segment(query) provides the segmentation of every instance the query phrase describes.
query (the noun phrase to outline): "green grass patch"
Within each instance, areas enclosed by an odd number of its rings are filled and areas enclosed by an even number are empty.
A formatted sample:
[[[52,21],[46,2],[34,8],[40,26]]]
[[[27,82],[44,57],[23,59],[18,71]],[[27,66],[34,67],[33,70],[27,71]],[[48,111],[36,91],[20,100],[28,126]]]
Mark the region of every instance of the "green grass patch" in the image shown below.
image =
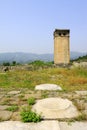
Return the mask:
[[[24,110],[20,113],[22,121],[25,122],[40,122],[41,120],[41,116],[31,110],[26,110],[28,111]]]
[[[6,110],[14,112],[18,110],[18,106],[17,105],[13,105],[13,106],[8,107]]]
[[[34,105],[35,103],[35,99],[36,98],[32,97],[28,99],[28,104],[30,105]]]

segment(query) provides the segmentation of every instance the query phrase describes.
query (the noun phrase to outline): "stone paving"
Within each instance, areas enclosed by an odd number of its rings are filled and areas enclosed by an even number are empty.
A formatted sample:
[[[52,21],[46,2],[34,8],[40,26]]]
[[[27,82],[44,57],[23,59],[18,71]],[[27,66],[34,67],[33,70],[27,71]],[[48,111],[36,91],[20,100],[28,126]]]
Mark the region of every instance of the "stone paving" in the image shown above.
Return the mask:
[[[45,90],[41,91],[37,90],[36,91],[32,90],[31,91],[27,89],[18,90],[14,90],[4,91],[3,89],[1,90],[0,91],[0,126],[0,130],[37,130],[75,130],[87,130],[87,91],[83,91],[69,92],[66,93],[61,91],[51,91]],[[59,116],[56,114],[52,115],[52,117],[50,121],[49,119],[46,120],[47,117],[42,121],[38,123],[23,123],[19,120],[21,120],[20,116],[20,112],[22,108],[22,107],[26,107],[28,106],[27,101],[30,97],[35,97],[37,102],[36,103],[37,105],[38,101],[44,101],[43,105],[38,107],[41,107],[41,109],[50,110],[55,112],[58,108],[60,112],[59,112],[61,116],[58,118],[62,117],[63,117],[63,121],[57,120],[52,119],[52,118],[56,117],[53,115],[57,115],[57,117]],[[80,112],[84,114],[85,114],[85,119],[83,122],[83,117],[81,121],[70,122],[66,120],[66,116],[64,116],[70,114],[69,116],[69,119],[73,119],[71,118],[75,116],[72,116],[70,117],[71,114],[70,113],[75,114],[77,117],[79,111]],[[14,105],[16,105],[18,106],[18,110],[14,111],[9,111],[6,109]],[[72,109],[69,111],[66,110],[70,109],[70,106],[74,106],[74,109]],[[48,111],[44,116],[47,116]],[[49,101],[48,103],[49,99],[51,99],[50,103]],[[65,114],[62,112],[65,111]],[[44,98],[45,96],[48,98]],[[76,111],[72,111],[72,110],[76,110]],[[78,113],[77,110],[77,108],[78,109]],[[46,100],[47,99],[48,99],[48,101]],[[65,101],[66,103],[63,102]],[[59,106],[58,104],[59,101]]]
[[[9,121],[1,122],[0,125],[0,130],[87,130],[87,122],[74,122],[70,124],[69,124],[65,122],[59,122],[54,120],[52,121],[42,121],[38,123],[23,123],[19,121]]]
[[[59,122],[60,130],[87,130],[87,122],[73,122],[70,124],[66,122]]]

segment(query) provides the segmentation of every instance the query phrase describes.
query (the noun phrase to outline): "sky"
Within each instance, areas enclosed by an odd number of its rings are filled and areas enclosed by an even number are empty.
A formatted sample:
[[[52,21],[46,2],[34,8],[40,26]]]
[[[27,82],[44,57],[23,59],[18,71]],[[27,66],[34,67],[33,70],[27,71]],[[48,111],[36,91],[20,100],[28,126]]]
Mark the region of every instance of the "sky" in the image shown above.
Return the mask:
[[[85,52],[87,52],[87,0],[0,0],[0,53],[7,52],[28,52],[40,54],[49,53],[53,53],[54,47],[54,42],[53,33],[55,29],[70,29],[70,51]]]

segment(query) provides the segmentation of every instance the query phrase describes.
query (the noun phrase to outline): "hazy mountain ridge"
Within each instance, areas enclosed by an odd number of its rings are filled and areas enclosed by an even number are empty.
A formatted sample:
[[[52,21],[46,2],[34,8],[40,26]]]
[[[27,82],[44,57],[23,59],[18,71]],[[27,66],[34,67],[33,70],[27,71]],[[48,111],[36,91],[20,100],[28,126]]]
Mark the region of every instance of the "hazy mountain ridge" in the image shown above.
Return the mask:
[[[15,61],[21,63],[25,63],[30,62],[36,60],[49,61],[53,61],[53,54],[41,54],[27,53],[19,52],[16,52],[12,53],[0,53],[0,63],[6,62],[10,62]],[[70,53],[71,59],[75,59],[79,57],[79,56],[83,56],[87,54],[87,53],[76,52],[72,52]]]

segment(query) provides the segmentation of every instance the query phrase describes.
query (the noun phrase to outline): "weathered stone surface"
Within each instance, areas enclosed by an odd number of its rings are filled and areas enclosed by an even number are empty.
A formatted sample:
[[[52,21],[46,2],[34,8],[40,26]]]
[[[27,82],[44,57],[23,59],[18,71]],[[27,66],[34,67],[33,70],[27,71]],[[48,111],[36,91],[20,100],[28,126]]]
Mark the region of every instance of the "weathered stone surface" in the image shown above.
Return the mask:
[[[64,122],[60,122],[59,124],[60,126],[60,130],[87,130],[87,122],[74,122],[69,124],[69,123]]]
[[[12,115],[12,112],[8,111],[0,111],[0,119],[5,121],[10,119]]]
[[[19,121],[4,121],[6,122],[1,122],[0,125],[0,130],[87,130],[87,122],[72,122],[74,123],[71,122],[70,124],[66,122],[51,121],[42,121],[38,123],[23,123]]]
[[[59,86],[55,84],[43,84],[39,85],[36,85],[35,89],[38,90],[61,90],[63,89]]]
[[[69,41],[69,30],[64,30],[56,29],[54,32],[54,64],[68,64],[70,61],[70,56]]]
[[[87,110],[87,100],[86,103],[84,103],[85,110]]]
[[[15,121],[20,121],[21,119],[20,112],[14,112],[12,115],[12,120]]]
[[[6,121],[8,122],[4,122],[0,123],[0,130],[60,130],[59,126],[58,121],[44,121],[37,123],[24,123],[17,121]]]
[[[87,91],[76,91],[75,90],[76,94],[81,95],[87,95]]]
[[[83,113],[85,114],[86,118],[87,121],[87,110],[84,110]]]
[[[0,105],[0,111],[3,110],[5,110],[9,107],[11,106],[5,105]]]
[[[58,121],[41,121],[43,122],[35,123],[30,124],[30,129],[28,130],[60,130],[59,124]]]
[[[2,94],[0,94],[0,99],[3,98],[4,95]]]
[[[67,99],[57,98],[45,98],[47,99],[38,100],[36,104],[34,105],[32,110],[35,111],[39,114],[41,114],[44,119],[51,119],[66,118],[70,118],[78,116],[79,113],[76,108],[72,103],[72,102]]]
[[[15,95],[20,93],[20,91],[11,91],[7,93],[10,95]]]

